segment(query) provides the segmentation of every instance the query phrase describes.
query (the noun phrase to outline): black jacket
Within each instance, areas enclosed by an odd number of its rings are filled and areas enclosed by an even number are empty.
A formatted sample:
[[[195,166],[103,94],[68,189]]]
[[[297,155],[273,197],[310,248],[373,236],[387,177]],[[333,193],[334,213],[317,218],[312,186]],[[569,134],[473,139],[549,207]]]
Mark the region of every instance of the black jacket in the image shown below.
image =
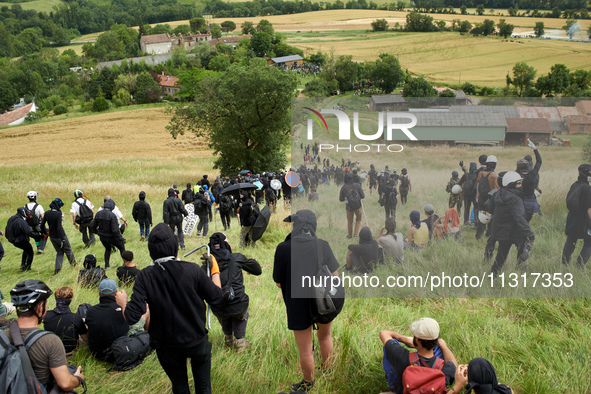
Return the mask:
[[[90,225],[91,228],[96,230],[96,232],[99,236],[106,237],[120,238],[123,239],[123,237],[120,232],[119,226],[119,222],[116,215],[112,211],[108,209],[103,209],[98,211]]]
[[[186,204],[192,203],[194,199],[195,194],[193,190],[189,188],[188,188],[184,190],[183,191],[181,195],[181,200]]]
[[[170,196],[164,201],[163,206],[163,220],[165,224],[177,223],[182,222],[183,216],[188,216],[188,213],[185,208],[181,200],[174,195]]]
[[[529,226],[528,222],[525,218],[525,210],[522,198],[519,193],[519,189],[509,188],[504,188],[493,194],[494,202],[494,212],[493,216],[491,237],[496,240],[501,241],[511,241],[518,242],[527,239],[533,241],[535,237]]]
[[[49,227],[49,231],[49,238],[60,239],[62,240],[67,238],[64,230],[62,224],[62,211],[52,209],[51,211],[46,211],[43,218],[41,222],[41,227],[44,232],[46,231],[45,227],[46,223]]]
[[[136,278],[131,298],[125,310],[125,318],[131,324],[137,322],[146,311],[146,301],[149,306],[151,316],[149,330],[151,345],[155,348],[189,348],[197,345],[207,338],[205,300],[212,306],[219,304],[222,298],[221,289],[214,285],[205,272],[197,265],[191,262],[170,260],[155,264],[142,269]]]
[[[136,222],[139,220],[149,219],[150,226],[152,223],[152,214],[150,205],[144,200],[140,200],[135,202],[132,211],[132,216]]]
[[[525,173],[518,171],[523,178],[523,182],[522,186],[523,192],[524,197],[528,197],[534,194],[535,189],[539,183],[539,171],[542,164],[542,159],[540,154],[537,148],[534,152],[536,158],[536,162],[532,170],[528,171]]]
[[[358,183],[350,182],[352,183],[345,183],[341,188],[339,196],[339,200],[340,202],[344,202],[350,189],[354,188],[356,190],[360,197],[360,199],[364,199],[365,195],[362,188],[360,184]],[[346,204],[346,210],[349,211],[349,204]]]
[[[14,244],[21,242],[28,242],[30,237],[32,236],[32,231],[25,219],[22,215],[18,214],[11,216],[8,221],[5,229],[6,233],[5,235],[8,241]]]
[[[232,271],[232,287],[234,291],[235,298],[227,304],[223,306],[213,306],[212,310],[216,316],[228,317],[239,314],[247,310],[249,303],[249,298],[245,291],[243,275],[242,270],[257,276],[261,275],[262,271],[260,264],[254,259],[250,259],[239,253],[231,253],[229,259],[225,261],[218,261],[220,272],[220,280],[223,287],[229,279],[230,271]]]

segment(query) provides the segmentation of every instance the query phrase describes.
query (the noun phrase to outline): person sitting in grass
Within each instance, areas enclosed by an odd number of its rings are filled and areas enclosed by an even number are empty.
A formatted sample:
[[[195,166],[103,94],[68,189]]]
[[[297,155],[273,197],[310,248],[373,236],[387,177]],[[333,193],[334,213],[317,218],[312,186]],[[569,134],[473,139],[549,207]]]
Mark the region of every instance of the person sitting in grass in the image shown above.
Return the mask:
[[[74,313],[70,310],[70,304],[74,295],[73,290],[69,287],[61,286],[55,292],[56,305],[55,309],[48,311],[43,319],[44,329],[55,333],[61,340],[64,345],[66,355],[70,355],[77,347],[78,343],[78,326],[75,324],[77,320]]]
[[[465,393],[486,394],[513,394],[513,390],[503,384],[498,383],[495,369],[489,361],[483,358],[479,357],[471,360],[468,365],[460,365],[456,372],[454,386],[448,390],[447,394],[456,394],[461,392],[462,388],[465,388]]]
[[[396,264],[402,264],[403,260],[403,254],[404,244],[403,235],[396,231],[396,221],[394,217],[386,218],[385,224],[380,231],[376,238],[378,245],[382,248],[385,259],[386,258],[392,259]]]
[[[431,318],[421,318],[410,324],[410,330],[412,337],[402,335],[394,331],[386,330],[380,331],[379,336],[383,344],[383,359],[382,363],[390,390],[394,393],[399,394],[403,393],[404,373],[410,365],[425,366],[441,370],[445,377],[445,387],[454,383],[457,362],[455,357],[444,340],[439,337],[440,331],[438,322]],[[416,348],[417,352],[409,352],[402,344],[410,348]]]
[[[357,274],[370,273],[378,262],[383,262],[383,256],[379,246],[376,240],[374,240],[369,227],[364,226],[359,233],[359,244],[350,244],[348,247],[348,251],[346,261],[347,270],[351,270]]]
[[[121,256],[124,264],[120,267],[117,268],[117,277],[119,278],[120,284],[129,284],[134,282],[136,277],[140,271],[137,267],[137,264],[133,263],[134,257],[133,252],[127,250],[121,254]]]
[[[416,210],[411,212],[409,217],[411,222],[411,226],[408,231],[407,236],[405,240],[404,247],[406,249],[420,249],[424,247],[428,246],[429,240],[429,232],[427,224],[425,222],[421,222],[420,217],[420,213]]]
[[[95,254],[89,254],[85,256],[83,264],[84,269],[79,271],[78,281],[82,286],[86,286],[91,287],[98,286],[103,279],[107,277],[104,269],[97,265],[97,260]]]

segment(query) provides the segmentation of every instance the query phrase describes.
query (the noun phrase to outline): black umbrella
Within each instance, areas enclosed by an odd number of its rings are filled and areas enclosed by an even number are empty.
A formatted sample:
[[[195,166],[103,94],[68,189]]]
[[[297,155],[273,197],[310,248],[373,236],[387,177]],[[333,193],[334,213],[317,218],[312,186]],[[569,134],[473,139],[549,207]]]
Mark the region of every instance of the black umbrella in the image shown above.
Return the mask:
[[[258,187],[251,183],[237,183],[235,184],[230,186],[222,191],[222,194],[228,194],[241,190],[256,190],[257,188]]]

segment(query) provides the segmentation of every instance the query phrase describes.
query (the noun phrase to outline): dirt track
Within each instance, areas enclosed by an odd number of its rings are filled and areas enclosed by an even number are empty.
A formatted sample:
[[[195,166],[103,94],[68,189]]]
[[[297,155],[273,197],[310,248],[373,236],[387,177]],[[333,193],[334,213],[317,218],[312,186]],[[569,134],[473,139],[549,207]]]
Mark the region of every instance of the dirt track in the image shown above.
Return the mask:
[[[95,115],[31,125],[0,129],[0,145],[2,152],[0,164],[21,164],[32,158],[31,151],[39,153],[34,155],[34,162],[55,162],[117,158],[155,158],[181,154],[190,154],[194,157],[208,157],[211,153],[207,148],[203,140],[192,135],[179,136],[175,141],[165,128],[171,116],[164,113],[164,108],[152,108]]]

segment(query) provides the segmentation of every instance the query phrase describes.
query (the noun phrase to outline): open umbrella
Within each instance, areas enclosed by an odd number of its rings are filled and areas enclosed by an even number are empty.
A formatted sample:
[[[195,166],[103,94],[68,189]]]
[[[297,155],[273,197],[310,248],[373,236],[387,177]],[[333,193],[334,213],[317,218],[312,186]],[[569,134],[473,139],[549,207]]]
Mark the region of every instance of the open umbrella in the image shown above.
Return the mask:
[[[263,235],[267,228],[270,219],[271,213],[267,204],[260,212],[254,225],[253,224],[252,240],[255,241],[259,240]]]
[[[242,170],[244,171],[240,171],[239,174],[240,175],[245,175],[251,173],[251,171],[249,170]]]
[[[228,194],[239,191],[240,190],[256,190],[257,188],[258,187],[251,183],[237,183],[235,184],[230,186],[226,188],[222,191],[222,194]]]
[[[263,186],[263,185],[260,181],[256,181],[252,183],[258,188],[256,189],[261,190]]]

